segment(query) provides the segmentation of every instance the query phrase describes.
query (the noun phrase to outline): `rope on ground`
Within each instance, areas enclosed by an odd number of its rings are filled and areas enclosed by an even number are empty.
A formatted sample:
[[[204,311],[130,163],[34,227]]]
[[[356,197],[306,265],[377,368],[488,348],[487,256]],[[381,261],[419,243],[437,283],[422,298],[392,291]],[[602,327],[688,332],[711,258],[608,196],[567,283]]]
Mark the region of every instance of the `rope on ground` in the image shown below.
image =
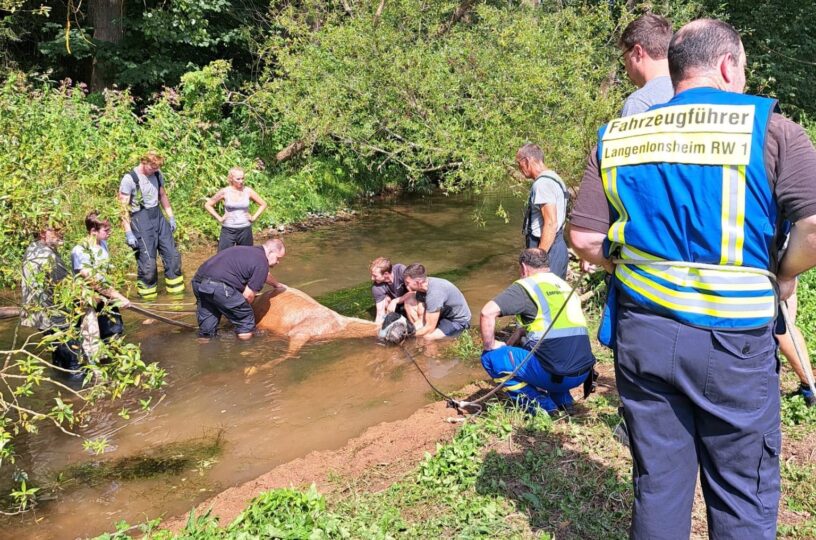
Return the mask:
[[[443,397],[449,406],[460,411],[469,408],[473,408],[477,409],[476,414],[482,413],[484,408],[483,403],[494,395],[504,386],[504,382],[499,383],[486,394],[472,401],[457,400],[436,388],[430,381],[413,357],[407,350],[403,348],[403,352],[412,362],[433,391]],[[577,283],[571,289],[566,299],[542,335],[525,357],[515,368],[506,380],[511,380],[534,355],[545,338],[567,306],[569,301],[578,287]]]

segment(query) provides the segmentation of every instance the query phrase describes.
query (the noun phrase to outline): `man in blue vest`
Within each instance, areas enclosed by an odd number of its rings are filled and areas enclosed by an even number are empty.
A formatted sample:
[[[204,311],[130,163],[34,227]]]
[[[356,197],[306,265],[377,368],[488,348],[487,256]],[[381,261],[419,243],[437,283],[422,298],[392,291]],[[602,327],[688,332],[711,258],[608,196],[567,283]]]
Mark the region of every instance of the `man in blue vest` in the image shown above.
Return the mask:
[[[541,249],[548,253],[551,271],[561,278],[565,280],[569,261],[568,250],[563,235],[569,193],[564,182],[557,173],[545,165],[543,152],[538,145],[528,143],[521,147],[516,154],[517,165],[522,174],[533,181],[529,195],[523,225],[523,233],[525,237],[525,247]]]
[[[633,463],[634,504],[631,533],[633,538],[689,538],[696,478],[700,472],[710,538],[775,539],[780,486],[779,455],[781,444],[777,361],[773,333],[777,301],[791,295],[797,275],[816,265],[816,151],[802,128],[776,113],[776,101],[744,94],[746,57],[738,34],[728,23],[697,19],[676,32],[668,51],[675,98],[642,114],[616,119],[600,129],[598,147],[590,156],[571,221],[570,242],[579,255],[614,274],[600,337],[615,353],[617,384],[630,434]],[[781,262],[775,256],[782,220],[795,222],[789,248]]]
[[[547,252],[533,247],[523,251],[519,258],[520,278],[482,308],[480,316],[480,330],[483,343],[482,365],[495,381],[504,383],[503,390],[515,401],[532,412],[538,407],[555,416],[559,409],[569,412],[574,402],[569,390],[585,383],[585,397],[593,381],[591,374],[595,359],[592,353],[585,318],[582,312],[579,298],[571,292],[570,286],[562,279],[550,272]],[[496,319],[501,316],[516,315],[520,329],[507,341],[511,346],[521,339],[524,348],[509,346],[494,338]],[[523,361],[534,347],[536,356],[526,361],[516,374],[511,377],[516,367]]]

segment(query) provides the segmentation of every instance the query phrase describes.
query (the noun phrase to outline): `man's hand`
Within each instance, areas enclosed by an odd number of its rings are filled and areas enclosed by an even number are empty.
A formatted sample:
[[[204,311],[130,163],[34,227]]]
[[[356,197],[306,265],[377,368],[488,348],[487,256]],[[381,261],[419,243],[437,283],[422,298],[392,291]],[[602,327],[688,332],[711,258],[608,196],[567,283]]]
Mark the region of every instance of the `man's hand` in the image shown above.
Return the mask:
[[[169,223],[171,230],[171,232],[175,232],[177,225],[176,226],[176,221],[174,217],[170,217],[169,219]]]
[[[388,313],[392,313],[396,311],[397,307],[398,307],[400,298],[395,298],[390,301],[387,306],[386,310]]]
[[[591,273],[597,270],[598,267],[590,262],[586,260],[582,259],[580,259],[580,270],[585,273]]]
[[[777,282],[779,289],[779,300],[784,301],[791,297],[796,290],[797,282],[797,278],[787,279],[777,277]]]
[[[138,246],[138,241],[134,234],[130,231],[126,231],[125,233],[127,245],[131,247],[132,248],[137,248]]]
[[[507,344],[502,341],[498,340],[493,340],[493,342],[489,344],[485,343],[483,346],[484,351],[490,351],[506,346],[506,345]]]

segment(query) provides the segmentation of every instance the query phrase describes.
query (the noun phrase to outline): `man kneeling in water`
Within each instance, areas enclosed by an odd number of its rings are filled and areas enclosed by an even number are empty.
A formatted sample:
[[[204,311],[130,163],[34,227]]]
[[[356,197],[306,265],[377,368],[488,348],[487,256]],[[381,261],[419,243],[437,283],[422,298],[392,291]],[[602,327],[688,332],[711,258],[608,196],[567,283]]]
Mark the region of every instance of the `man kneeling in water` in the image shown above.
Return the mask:
[[[503,389],[511,398],[531,412],[538,406],[552,415],[560,409],[569,412],[574,402],[569,390],[583,384],[586,397],[593,383],[592,368],[595,362],[591,349],[586,323],[578,297],[570,294],[570,286],[563,280],[550,272],[547,252],[532,247],[523,251],[519,258],[520,278],[482,308],[480,319],[480,328],[483,344],[482,365],[495,381],[504,383]],[[520,327],[506,344],[494,338],[496,318],[515,314]],[[508,377],[537,344],[535,353],[513,377]],[[511,346],[521,337],[522,329],[526,335],[522,338],[523,348]]]

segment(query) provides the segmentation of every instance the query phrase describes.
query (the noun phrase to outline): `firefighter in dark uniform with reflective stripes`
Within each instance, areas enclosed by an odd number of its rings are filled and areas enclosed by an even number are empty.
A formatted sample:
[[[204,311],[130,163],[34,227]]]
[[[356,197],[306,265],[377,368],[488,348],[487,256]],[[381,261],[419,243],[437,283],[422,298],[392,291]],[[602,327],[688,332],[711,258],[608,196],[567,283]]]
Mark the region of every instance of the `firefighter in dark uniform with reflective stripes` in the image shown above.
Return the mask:
[[[691,514],[698,475],[706,504],[709,537],[719,539],[774,539],[780,491],[780,394],[774,330],[777,301],[791,295],[797,275],[816,265],[816,152],[802,128],[778,114],[775,100],[744,94],[746,57],[738,32],[722,21],[698,20],[685,25],[671,40],[668,56],[675,97],[640,114],[615,120],[600,129],[597,150],[591,153],[571,219],[569,238],[579,256],[612,272],[612,284],[599,336],[615,353],[616,381],[631,442],[634,498],[631,538],[686,539],[691,535]],[[780,262],[776,258],[780,225],[785,218],[795,223],[788,250]]]
[[[592,353],[585,317],[582,312],[579,298],[575,295],[570,296],[570,285],[550,271],[547,251],[536,248],[523,250],[519,258],[520,279],[484,306],[480,316],[480,328],[483,344],[482,365],[495,381],[504,383],[503,390],[518,403],[532,412],[537,406],[553,415],[560,409],[569,412],[574,402],[569,390],[586,383],[585,396],[592,385],[592,367],[596,361]],[[494,338],[496,317],[515,315],[525,336],[518,332],[507,341],[513,345],[520,337],[524,348],[508,346]],[[535,353],[511,379],[511,373],[541,339]]]
[[[137,293],[144,299],[154,299],[157,295],[158,285],[157,253],[161,255],[164,266],[166,291],[171,294],[183,293],[184,284],[181,268],[181,258],[174,241],[173,234],[176,224],[171,205],[164,186],[164,179],[160,169],[164,160],[157,152],[149,151],[142,157],[138,166],[123,176],[119,190],[119,201],[126,206],[122,221],[127,243],[134,251],[137,261]],[[164,209],[164,216],[159,206]]]

